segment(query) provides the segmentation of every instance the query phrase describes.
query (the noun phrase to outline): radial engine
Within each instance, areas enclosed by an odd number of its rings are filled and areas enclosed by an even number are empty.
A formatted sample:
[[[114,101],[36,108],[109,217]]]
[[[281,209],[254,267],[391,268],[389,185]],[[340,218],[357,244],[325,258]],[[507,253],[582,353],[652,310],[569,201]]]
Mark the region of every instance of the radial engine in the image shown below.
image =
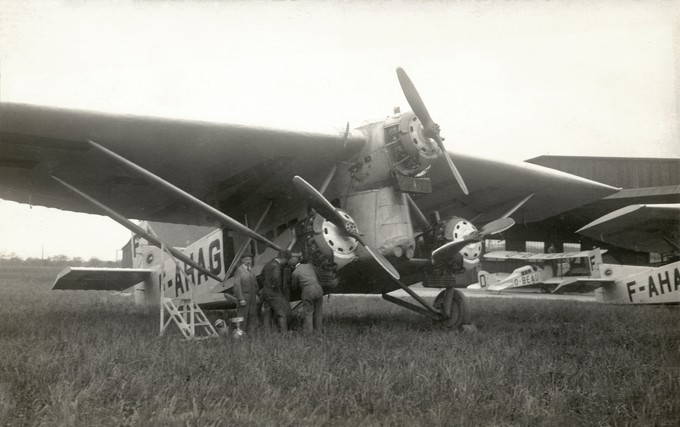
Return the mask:
[[[424,241],[424,250],[431,251],[445,244],[451,242],[456,242],[472,238],[478,235],[478,229],[468,220],[458,217],[453,217],[449,219],[437,221],[436,225],[428,232],[423,235]],[[465,246],[458,252],[441,260],[436,260],[433,265],[435,274],[441,278],[448,277],[455,274],[460,274],[478,267],[482,253],[482,243],[478,241],[469,244]]]
[[[393,173],[408,177],[418,177],[424,175],[433,163],[440,157],[442,153],[436,142],[424,135],[424,129],[421,123],[414,113],[409,111],[385,122],[385,144],[391,156],[391,162],[393,166]]]
[[[313,211],[299,226],[298,235],[303,237],[302,251],[304,258],[308,260],[316,267],[320,283],[324,289],[332,290],[337,284],[337,271],[357,258],[355,254],[358,244],[356,239],[341,232],[336,225]],[[341,215],[353,223],[353,219],[345,212],[338,209]]]

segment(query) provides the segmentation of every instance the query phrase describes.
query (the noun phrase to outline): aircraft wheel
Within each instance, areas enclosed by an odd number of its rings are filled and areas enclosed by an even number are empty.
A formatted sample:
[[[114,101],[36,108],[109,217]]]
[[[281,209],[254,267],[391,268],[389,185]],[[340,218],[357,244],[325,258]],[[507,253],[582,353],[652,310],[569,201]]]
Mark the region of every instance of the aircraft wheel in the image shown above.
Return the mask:
[[[441,319],[441,324],[448,329],[458,328],[463,325],[470,323],[470,319],[467,299],[460,290],[453,288],[447,288],[438,294],[438,295],[435,299],[434,306],[442,311]]]

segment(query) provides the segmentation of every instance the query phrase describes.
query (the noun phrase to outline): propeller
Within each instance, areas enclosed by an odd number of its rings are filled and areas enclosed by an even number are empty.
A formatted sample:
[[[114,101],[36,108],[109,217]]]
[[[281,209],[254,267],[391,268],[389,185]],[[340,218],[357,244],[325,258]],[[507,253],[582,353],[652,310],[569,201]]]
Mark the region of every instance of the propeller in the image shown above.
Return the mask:
[[[478,242],[478,239],[465,239],[458,241],[451,241],[435,249],[432,253],[432,258],[435,263],[438,263],[447,259],[459,252],[466,246],[472,243]]]
[[[337,209],[318,191],[314,187],[299,176],[293,177],[293,183],[298,191],[307,197],[308,202],[320,215],[333,224],[340,230],[342,230],[348,235],[357,240],[366,250],[377,263],[393,278],[397,280],[401,277],[398,272],[394,267],[383,255],[366,245],[353,220],[347,215]]]
[[[468,234],[463,238],[468,239],[482,240],[485,237],[489,235],[500,233],[512,227],[516,222],[511,218],[500,218],[484,225],[481,230],[478,230]]]
[[[465,195],[469,194],[468,190],[461,175],[455,166],[443,144],[443,139],[441,138],[439,125],[433,121],[423,101],[411,80],[402,68],[398,67],[396,70],[401,87],[409,105],[423,126],[425,136],[436,141],[443,154],[452,173]]]
[[[435,263],[446,260],[447,259],[459,252],[467,245],[481,241],[487,236],[505,231],[514,225],[515,221],[510,218],[500,218],[484,225],[481,230],[477,230],[467,234],[463,240],[447,242],[447,243],[439,247],[432,252],[432,258]]]

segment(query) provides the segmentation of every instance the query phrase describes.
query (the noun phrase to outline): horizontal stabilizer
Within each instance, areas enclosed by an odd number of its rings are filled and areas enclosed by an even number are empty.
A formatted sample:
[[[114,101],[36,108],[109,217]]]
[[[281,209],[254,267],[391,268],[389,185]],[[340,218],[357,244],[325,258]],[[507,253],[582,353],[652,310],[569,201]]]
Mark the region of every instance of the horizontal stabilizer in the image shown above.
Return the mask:
[[[592,279],[578,279],[564,283],[559,286],[552,292],[556,294],[569,293],[587,293],[592,292],[597,289],[605,285],[610,284],[615,282],[612,280],[596,279]]]
[[[59,273],[52,289],[55,290],[91,290],[114,291],[122,291],[148,279],[151,277],[152,270],[146,269],[114,268],[67,267]]]

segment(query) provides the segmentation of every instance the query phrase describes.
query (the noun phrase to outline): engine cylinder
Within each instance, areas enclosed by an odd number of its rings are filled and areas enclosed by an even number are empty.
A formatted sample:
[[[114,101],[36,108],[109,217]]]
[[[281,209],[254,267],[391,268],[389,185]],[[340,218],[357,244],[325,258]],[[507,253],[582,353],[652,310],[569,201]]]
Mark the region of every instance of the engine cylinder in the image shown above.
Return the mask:
[[[391,154],[393,167],[400,174],[406,176],[418,176],[426,172],[429,168],[437,159],[441,155],[441,151],[435,141],[425,136],[423,126],[413,112],[406,112],[399,117],[398,128],[398,139],[389,141],[388,147]]]

